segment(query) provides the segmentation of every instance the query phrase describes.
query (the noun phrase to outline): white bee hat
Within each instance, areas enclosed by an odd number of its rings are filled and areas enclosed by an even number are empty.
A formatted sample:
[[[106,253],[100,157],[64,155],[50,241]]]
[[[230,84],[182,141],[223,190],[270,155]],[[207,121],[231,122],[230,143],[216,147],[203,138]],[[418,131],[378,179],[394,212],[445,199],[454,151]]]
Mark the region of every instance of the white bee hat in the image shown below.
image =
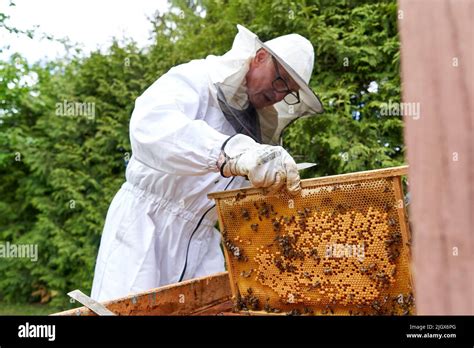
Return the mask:
[[[303,102],[307,104],[314,112],[318,113],[323,111],[322,105],[318,97],[311,89],[308,84],[311,77],[314,63],[314,48],[309,40],[298,34],[289,34],[261,43],[263,48],[269,52],[288,73],[300,88],[300,96]]]

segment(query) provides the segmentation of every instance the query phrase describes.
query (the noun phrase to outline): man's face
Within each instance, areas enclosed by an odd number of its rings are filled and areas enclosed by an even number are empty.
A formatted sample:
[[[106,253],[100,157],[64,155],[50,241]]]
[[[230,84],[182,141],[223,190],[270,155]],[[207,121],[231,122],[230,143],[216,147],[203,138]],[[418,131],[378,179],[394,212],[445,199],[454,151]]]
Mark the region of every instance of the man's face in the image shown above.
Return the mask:
[[[250,64],[249,70],[246,76],[247,88],[247,93],[253,106],[258,109],[272,105],[284,99],[287,93],[285,92],[276,92],[271,83],[277,78],[277,73],[275,67],[276,61],[274,61],[269,53],[263,49],[260,49],[256,54],[256,55]],[[298,91],[299,87],[290,77],[288,73],[284,70],[282,66],[278,65],[279,74],[285,81],[291,91]]]

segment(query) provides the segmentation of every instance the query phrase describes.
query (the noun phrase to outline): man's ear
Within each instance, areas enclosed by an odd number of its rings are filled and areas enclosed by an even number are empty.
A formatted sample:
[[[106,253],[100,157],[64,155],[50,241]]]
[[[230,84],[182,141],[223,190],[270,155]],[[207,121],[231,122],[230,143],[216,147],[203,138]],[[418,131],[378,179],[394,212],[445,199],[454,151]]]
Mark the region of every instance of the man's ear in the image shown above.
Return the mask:
[[[255,56],[254,58],[254,62],[256,65],[260,65],[266,61],[270,56],[270,54],[264,49],[262,48],[257,51]]]

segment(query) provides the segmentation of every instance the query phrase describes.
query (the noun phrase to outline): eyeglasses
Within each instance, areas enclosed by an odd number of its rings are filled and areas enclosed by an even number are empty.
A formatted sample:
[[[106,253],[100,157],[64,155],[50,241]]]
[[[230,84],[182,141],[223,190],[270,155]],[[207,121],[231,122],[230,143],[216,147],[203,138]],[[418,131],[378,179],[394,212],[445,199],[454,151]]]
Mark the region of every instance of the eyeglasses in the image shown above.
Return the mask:
[[[275,91],[279,93],[284,93],[286,94],[284,98],[285,103],[289,105],[294,105],[299,103],[300,99],[298,91],[295,92],[291,90],[286,82],[281,76],[279,72],[278,65],[275,58],[272,55],[272,59],[275,67],[277,77],[272,81],[272,86]]]

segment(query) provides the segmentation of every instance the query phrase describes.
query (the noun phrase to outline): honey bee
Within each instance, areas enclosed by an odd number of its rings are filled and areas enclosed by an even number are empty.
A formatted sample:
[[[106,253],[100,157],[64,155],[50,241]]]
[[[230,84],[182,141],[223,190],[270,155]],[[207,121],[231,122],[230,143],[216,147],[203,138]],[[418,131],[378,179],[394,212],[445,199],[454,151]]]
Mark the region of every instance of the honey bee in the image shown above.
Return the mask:
[[[294,309],[287,313],[288,316],[300,316],[301,314],[301,313],[298,309]]]
[[[380,303],[376,300],[375,299],[372,303],[372,308],[378,312],[379,312],[381,308]]]
[[[274,216],[277,215],[277,212],[274,211],[274,209],[273,205],[270,205],[271,214]]]
[[[392,208],[391,204],[387,203],[384,203],[384,210],[387,212],[389,212]]]
[[[253,269],[250,269],[250,270],[246,272],[244,271],[241,272],[240,275],[241,276],[245,278],[246,278],[250,277],[251,273],[252,275]]]
[[[332,314],[334,314],[334,310],[328,305],[326,306],[327,310],[330,310],[328,311]]]
[[[240,294],[238,294],[236,299],[234,307],[234,311],[238,311],[241,310],[246,309],[246,305],[242,298]]]
[[[376,270],[377,269],[377,265],[374,263],[370,263],[368,267],[370,271]]]
[[[313,284],[311,284],[308,286],[310,290],[312,290],[320,287],[321,286],[321,282],[319,281],[317,281]]]
[[[250,307],[250,309],[254,310],[258,310],[260,306],[259,300],[254,294],[253,296],[253,292],[252,288],[248,288],[247,291],[248,296],[244,297],[244,303],[246,304],[247,308]]]
[[[392,251],[388,254],[388,259],[389,261],[393,261],[395,260],[399,257],[400,253],[397,249]]]
[[[389,282],[388,277],[384,272],[378,272],[376,275],[377,279],[381,282],[383,283],[387,283]]]
[[[401,240],[401,234],[398,232],[394,232],[390,234],[392,235],[391,236],[393,240],[397,243],[399,243]]]
[[[338,204],[335,209],[335,212],[338,212],[342,214],[346,213],[347,209],[345,205],[341,204]]]
[[[269,218],[270,214],[270,210],[268,204],[267,204],[264,202],[261,206],[259,210],[259,216],[263,216],[267,218]]]
[[[285,270],[285,265],[284,267],[283,263],[281,259],[276,259],[275,262],[275,266],[281,271],[279,272],[284,272]]]
[[[242,217],[245,220],[250,220],[250,215],[248,210],[244,208],[241,209]]]
[[[246,197],[246,193],[244,192],[238,192],[236,195],[235,200],[236,202]]]
[[[251,223],[251,227],[252,231],[257,232],[258,230],[258,224],[256,223],[252,224]]]

